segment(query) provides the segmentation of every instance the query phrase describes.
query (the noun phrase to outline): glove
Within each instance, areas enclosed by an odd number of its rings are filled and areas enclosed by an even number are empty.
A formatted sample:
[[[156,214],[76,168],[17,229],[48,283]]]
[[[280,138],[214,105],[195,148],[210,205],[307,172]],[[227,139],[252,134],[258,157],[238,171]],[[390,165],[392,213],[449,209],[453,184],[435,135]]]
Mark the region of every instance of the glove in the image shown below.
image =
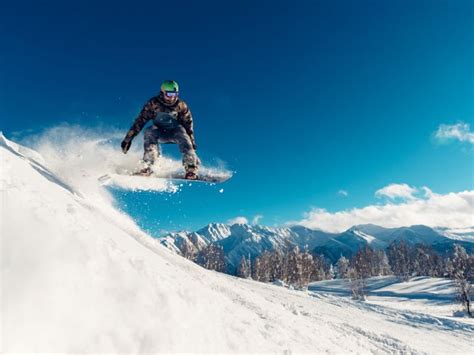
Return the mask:
[[[192,145],[194,150],[197,150],[197,147],[195,142],[193,140]]]
[[[131,139],[127,138],[125,138],[121,143],[121,147],[124,154],[126,154],[130,148],[132,141]]]

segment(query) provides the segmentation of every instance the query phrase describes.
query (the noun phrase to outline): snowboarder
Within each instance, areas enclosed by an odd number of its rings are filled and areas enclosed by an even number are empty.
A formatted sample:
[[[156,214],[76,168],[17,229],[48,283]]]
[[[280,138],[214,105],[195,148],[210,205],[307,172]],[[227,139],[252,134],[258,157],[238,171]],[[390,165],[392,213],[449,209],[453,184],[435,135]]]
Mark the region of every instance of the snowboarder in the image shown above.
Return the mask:
[[[160,155],[159,143],[173,143],[178,144],[183,157],[182,161],[185,171],[185,179],[198,180],[197,172],[199,167],[200,161],[196,154],[196,147],[193,128],[193,121],[191,112],[185,102],[179,98],[179,87],[177,82],[172,80],[167,80],[162,83],[159,95],[152,97],[145,105],[129,130],[121,144],[122,150],[125,155],[130,147],[134,137],[138,135],[145,125],[149,120],[153,120],[153,125],[144,130],[144,167],[138,174],[148,176],[152,174],[152,168],[154,163]]]

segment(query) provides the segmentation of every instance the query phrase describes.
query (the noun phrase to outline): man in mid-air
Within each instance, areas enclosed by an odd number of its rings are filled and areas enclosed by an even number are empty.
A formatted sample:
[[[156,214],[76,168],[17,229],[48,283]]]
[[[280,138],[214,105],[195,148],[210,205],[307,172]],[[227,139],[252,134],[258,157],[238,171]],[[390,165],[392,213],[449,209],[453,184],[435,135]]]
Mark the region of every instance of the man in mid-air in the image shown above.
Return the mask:
[[[186,179],[195,180],[198,178],[197,173],[200,162],[196,154],[196,146],[194,136],[192,115],[187,105],[184,101],[179,99],[179,87],[177,82],[172,80],[167,80],[162,83],[159,95],[151,98],[145,105],[128,132],[121,144],[123,153],[127,153],[131,145],[133,138],[138,135],[148,121],[153,119],[153,125],[144,130],[144,167],[138,174],[148,176],[153,173],[153,165],[160,155],[159,143],[174,143],[178,145],[183,157],[182,161],[184,166]]]

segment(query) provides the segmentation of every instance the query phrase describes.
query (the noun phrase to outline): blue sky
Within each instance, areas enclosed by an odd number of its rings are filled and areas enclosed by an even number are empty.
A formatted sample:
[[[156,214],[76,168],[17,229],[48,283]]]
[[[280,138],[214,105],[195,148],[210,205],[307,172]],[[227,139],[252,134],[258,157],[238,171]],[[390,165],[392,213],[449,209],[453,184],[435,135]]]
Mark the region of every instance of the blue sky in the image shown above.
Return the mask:
[[[314,206],[333,212],[377,203],[376,191],[392,183],[425,186],[440,194],[473,189],[472,148],[465,142],[438,143],[434,135],[440,126],[461,123],[473,125],[474,71],[474,3],[470,1],[369,1],[243,1],[234,3],[203,1],[157,2],[56,2],[52,1],[3,4],[0,16],[0,129],[8,136],[21,136],[66,122],[88,127],[115,127],[126,132],[146,100],[157,93],[162,80],[172,78],[180,82],[182,98],[187,101],[194,115],[198,152],[206,164],[222,160],[237,173],[232,180],[220,187],[194,186],[172,196],[150,193],[116,192],[122,207],[149,230],[193,229],[214,221],[225,221],[236,216],[263,215],[262,223],[271,225],[299,219]],[[177,155],[177,149],[168,147],[167,153]],[[340,189],[348,191],[348,197],[337,194]]]

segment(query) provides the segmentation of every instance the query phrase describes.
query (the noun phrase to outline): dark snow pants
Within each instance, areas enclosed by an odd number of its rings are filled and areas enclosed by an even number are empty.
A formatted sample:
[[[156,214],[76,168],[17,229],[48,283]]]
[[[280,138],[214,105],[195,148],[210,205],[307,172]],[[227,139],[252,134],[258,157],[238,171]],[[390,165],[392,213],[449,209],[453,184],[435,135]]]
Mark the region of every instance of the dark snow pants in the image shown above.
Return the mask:
[[[154,125],[144,130],[144,154],[143,159],[146,165],[152,166],[160,155],[160,150],[159,143],[174,143],[178,145],[183,158],[182,159],[183,165],[186,171],[197,172],[200,162],[193,147],[193,145],[190,137],[187,133],[184,127],[180,126],[172,129],[161,129]]]

